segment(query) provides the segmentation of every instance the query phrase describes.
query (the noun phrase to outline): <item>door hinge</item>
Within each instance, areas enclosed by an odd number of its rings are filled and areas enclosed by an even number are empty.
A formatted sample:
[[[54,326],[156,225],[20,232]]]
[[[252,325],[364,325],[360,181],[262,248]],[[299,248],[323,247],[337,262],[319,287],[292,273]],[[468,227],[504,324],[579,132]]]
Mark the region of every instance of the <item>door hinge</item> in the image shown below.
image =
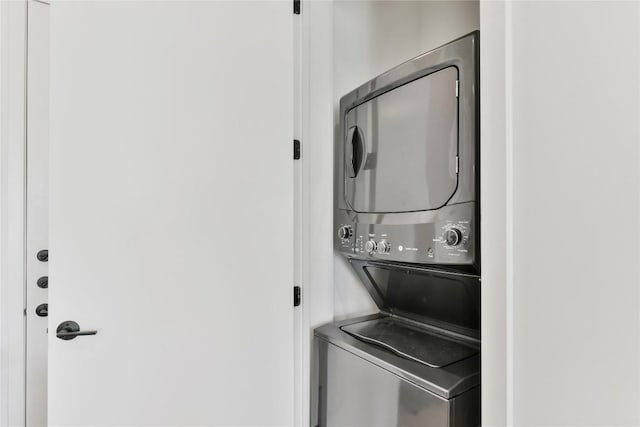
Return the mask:
[[[299,160],[301,157],[301,144],[299,140],[295,139],[293,141],[293,159],[295,160]]]
[[[293,13],[298,15],[300,14],[301,6],[301,0],[293,0]]]
[[[455,95],[457,99],[459,96],[459,80],[456,80],[455,91]]]
[[[294,307],[296,307],[300,305],[301,303],[301,290],[300,286],[294,286],[293,291],[294,303]]]

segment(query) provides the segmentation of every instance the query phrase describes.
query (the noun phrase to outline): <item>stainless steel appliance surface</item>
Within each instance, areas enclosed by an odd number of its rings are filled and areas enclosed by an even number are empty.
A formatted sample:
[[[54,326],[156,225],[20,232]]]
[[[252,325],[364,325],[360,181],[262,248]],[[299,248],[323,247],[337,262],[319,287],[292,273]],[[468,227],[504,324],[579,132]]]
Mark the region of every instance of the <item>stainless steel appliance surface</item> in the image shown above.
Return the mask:
[[[314,330],[314,373],[312,392],[312,406],[317,412],[312,414],[312,425],[323,427],[416,426],[480,426],[480,277],[469,273],[448,271],[426,266],[354,259],[348,260],[380,309],[378,314],[331,323]]]
[[[336,145],[335,248],[349,263],[379,308],[379,314],[331,323],[315,329],[312,389],[312,425],[320,427],[410,427],[417,426],[468,427],[480,425],[480,296],[478,36],[476,32],[406,62],[357,88],[341,99]]]
[[[314,367],[314,406],[317,411],[311,425],[339,427],[369,427],[476,426],[480,424],[480,380],[479,376],[480,360],[479,351],[476,343],[441,335],[438,331],[415,325],[408,325],[404,320],[380,314],[328,324],[315,330],[314,343],[315,354]],[[381,322],[395,325],[399,333],[398,338],[402,339],[401,329],[406,326],[412,331],[422,330],[422,334],[448,340],[452,345],[467,349],[465,353],[447,356],[447,365],[443,367],[433,367],[416,360],[400,356],[379,346],[354,338],[348,330],[372,322]]]
[[[459,266],[479,274],[479,112],[478,31],[410,60],[375,78],[342,97],[336,143],[336,172],[335,248],[348,257],[437,265]]]

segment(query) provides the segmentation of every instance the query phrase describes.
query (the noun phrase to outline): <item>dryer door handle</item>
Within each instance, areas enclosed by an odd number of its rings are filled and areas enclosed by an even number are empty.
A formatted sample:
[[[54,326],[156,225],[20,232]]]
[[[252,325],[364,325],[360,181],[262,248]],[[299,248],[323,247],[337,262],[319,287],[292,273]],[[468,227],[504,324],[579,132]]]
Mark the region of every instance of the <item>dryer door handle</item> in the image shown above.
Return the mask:
[[[347,131],[346,147],[345,166],[348,178],[354,178],[358,175],[363,163],[365,152],[365,145],[363,133],[358,126],[353,126]]]

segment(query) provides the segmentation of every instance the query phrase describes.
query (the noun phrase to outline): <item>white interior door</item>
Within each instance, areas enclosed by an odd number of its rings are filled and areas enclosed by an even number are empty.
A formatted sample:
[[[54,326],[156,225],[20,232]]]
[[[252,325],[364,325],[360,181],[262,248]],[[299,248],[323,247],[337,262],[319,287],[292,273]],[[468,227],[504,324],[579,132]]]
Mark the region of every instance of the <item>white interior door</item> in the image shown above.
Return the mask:
[[[51,4],[51,92],[49,306],[49,426],[90,426],[291,425],[293,419],[292,194],[293,161],[291,157],[293,82],[291,2],[145,2],[59,2]],[[56,327],[66,320],[76,321],[83,330],[98,330],[96,335],[63,340],[56,337]]]

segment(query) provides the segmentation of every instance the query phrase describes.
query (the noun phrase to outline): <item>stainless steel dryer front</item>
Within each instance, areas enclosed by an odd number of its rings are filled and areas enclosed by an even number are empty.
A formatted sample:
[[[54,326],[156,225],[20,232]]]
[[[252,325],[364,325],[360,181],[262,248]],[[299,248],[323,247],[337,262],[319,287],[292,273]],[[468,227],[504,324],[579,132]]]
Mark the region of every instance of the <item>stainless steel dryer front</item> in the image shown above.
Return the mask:
[[[479,113],[478,31],[404,63],[364,84],[343,97],[340,103],[340,120],[336,146],[335,190],[336,194],[335,225],[337,250],[348,257],[438,265],[457,266],[476,273],[480,271],[479,230]]]

